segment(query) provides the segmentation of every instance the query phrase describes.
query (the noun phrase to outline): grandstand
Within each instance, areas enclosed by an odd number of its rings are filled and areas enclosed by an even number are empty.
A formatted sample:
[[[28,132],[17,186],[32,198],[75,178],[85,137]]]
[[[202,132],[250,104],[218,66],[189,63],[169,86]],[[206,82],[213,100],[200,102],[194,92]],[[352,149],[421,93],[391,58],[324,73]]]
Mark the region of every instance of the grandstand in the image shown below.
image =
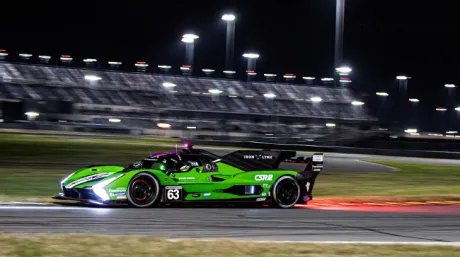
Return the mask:
[[[359,126],[372,123],[375,119],[368,114],[363,106],[355,106],[350,103],[355,100],[353,92],[348,87],[338,87],[262,82],[244,82],[236,80],[211,78],[200,78],[137,72],[129,72],[7,62],[0,62],[0,98],[2,102],[15,101],[23,101],[29,109],[41,113],[34,122],[45,124],[61,121],[66,121],[70,125],[83,127],[87,130],[95,127],[99,130],[106,128],[123,130],[144,134],[166,133],[164,129],[158,128],[157,123],[170,124],[168,135],[183,136],[183,132],[193,130],[195,135],[217,136],[230,135],[241,137],[258,135],[309,141],[326,137],[333,130],[341,135],[352,139],[360,131]],[[53,102],[71,102],[73,111],[63,112],[40,107]],[[312,102],[311,97],[320,97],[322,102]],[[327,127],[326,123],[338,125],[333,128]],[[275,94],[275,98],[268,98],[265,94]],[[108,121],[116,118],[116,122]]]

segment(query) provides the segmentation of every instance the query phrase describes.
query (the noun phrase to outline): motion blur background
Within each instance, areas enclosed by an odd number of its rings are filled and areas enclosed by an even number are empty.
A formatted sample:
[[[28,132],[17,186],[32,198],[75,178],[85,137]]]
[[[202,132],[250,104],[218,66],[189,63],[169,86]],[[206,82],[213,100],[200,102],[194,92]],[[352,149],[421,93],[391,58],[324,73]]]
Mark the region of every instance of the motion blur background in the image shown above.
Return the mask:
[[[448,0],[434,6],[428,1],[346,1],[344,19],[336,20],[336,1],[168,1],[163,3],[141,2],[81,2],[74,6],[61,2],[19,4],[10,2],[3,4],[0,20],[0,73],[1,129],[8,129],[99,133],[123,136],[144,136],[176,138],[221,145],[283,147],[287,148],[389,153],[415,156],[458,157],[454,152],[460,150],[457,134],[460,110],[456,93],[458,61],[458,29],[454,2]],[[343,53],[334,49],[342,39],[336,29],[343,34]],[[222,19],[225,13],[236,16]],[[340,67],[351,69],[335,70]]]

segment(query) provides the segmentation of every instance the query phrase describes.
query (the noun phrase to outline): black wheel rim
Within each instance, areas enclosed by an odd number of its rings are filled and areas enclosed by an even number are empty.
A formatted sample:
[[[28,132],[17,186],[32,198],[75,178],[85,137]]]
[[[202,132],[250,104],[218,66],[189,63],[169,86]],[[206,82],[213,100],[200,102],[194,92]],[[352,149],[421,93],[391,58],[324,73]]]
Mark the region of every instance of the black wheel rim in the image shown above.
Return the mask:
[[[156,190],[154,183],[150,180],[145,178],[139,178],[134,181],[131,185],[130,191],[130,195],[133,202],[140,205],[148,204],[149,203],[155,198],[156,194],[155,190]]]
[[[286,180],[280,181],[280,182],[276,190],[277,201],[281,204],[287,206],[294,204],[296,202],[299,191],[299,189],[294,181],[285,179]]]

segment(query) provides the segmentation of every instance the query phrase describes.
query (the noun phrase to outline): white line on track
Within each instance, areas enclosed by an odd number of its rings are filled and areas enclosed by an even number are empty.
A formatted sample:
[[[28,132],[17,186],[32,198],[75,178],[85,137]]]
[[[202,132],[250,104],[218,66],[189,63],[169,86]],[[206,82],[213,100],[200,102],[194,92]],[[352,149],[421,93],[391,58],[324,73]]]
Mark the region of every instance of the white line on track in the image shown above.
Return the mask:
[[[400,169],[390,166],[377,163],[370,162],[362,160],[355,160],[358,162],[364,163],[376,166],[384,167],[393,171],[397,171]]]
[[[13,209],[28,210],[61,210],[66,209],[64,210],[79,209],[87,209],[89,208],[80,207],[60,206],[56,206],[36,205],[0,205],[0,209],[9,209],[9,210]]]
[[[293,241],[259,240],[234,240],[230,238],[224,238],[220,239],[192,239],[199,241],[209,241],[228,240],[236,242],[253,243],[262,243],[266,244],[275,243],[283,243],[283,244],[287,243],[296,244],[300,243],[319,244],[359,244],[382,245],[396,245],[394,244],[403,245],[415,245],[438,246],[451,246],[460,247],[460,242],[411,242],[389,241]],[[168,241],[174,242],[178,242],[188,240],[192,240],[185,238],[180,238],[176,239],[168,239]]]

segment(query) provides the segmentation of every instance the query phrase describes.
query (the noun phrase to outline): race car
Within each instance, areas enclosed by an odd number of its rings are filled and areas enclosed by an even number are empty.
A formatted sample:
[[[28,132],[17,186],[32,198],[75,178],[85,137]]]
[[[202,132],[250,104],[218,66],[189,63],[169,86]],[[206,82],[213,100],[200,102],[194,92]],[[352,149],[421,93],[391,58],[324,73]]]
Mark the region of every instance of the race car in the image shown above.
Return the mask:
[[[155,153],[126,167],[114,165],[92,165],[77,170],[61,181],[60,185],[62,192],[52,198],[64,200],[75,200],[98,205],[126,205],[142,208],[173,204],[198,203],[248,203],[267,204],[274,207],[283,208],[290,208],[297,204],[305,204],[312,199],[312,191],[316,179],[323,168],[323,154],[319,153],[303,159],[302,168],[298,171],[278,168],[282,162],[290,162],[296,155],[296,151],[248,150],[238,150],[222,156],[217,155],[205,150],[197,149],[187,144],[182,150],[164,153]]]

